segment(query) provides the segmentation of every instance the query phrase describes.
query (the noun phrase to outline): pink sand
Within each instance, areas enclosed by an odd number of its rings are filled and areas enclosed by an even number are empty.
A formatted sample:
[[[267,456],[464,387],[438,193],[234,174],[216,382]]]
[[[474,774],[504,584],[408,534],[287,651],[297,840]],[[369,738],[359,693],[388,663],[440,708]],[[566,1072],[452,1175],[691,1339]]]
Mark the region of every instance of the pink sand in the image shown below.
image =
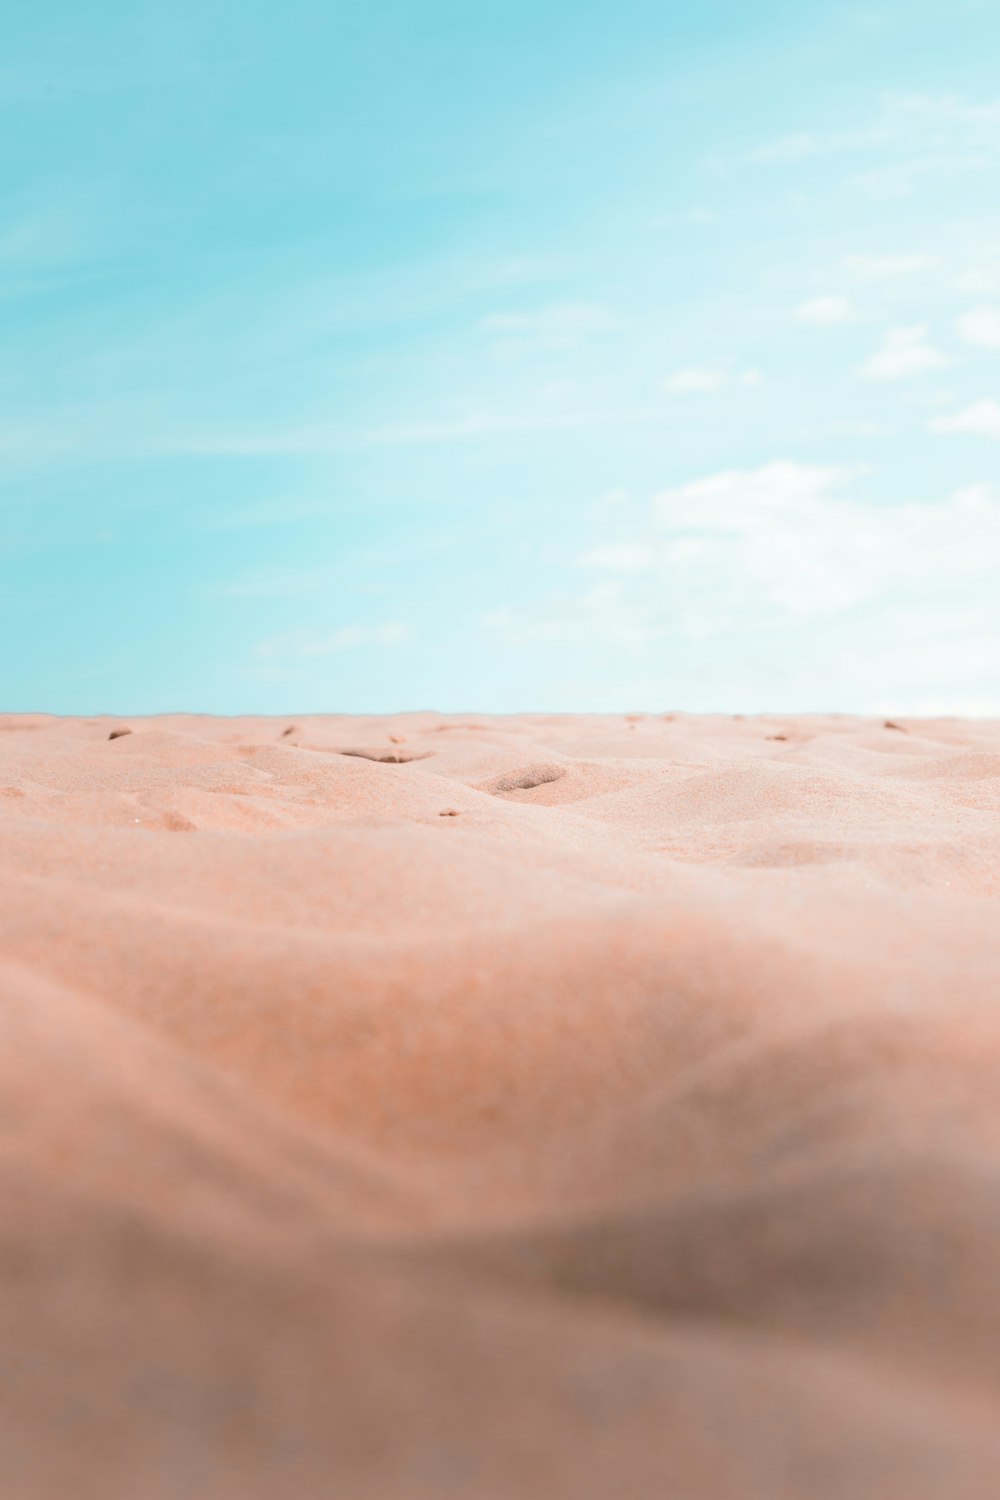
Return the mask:
[[[17,1500],[781,1500],[995,1500],[1000,1472],[1000,724],[816,718],[451,718],[425,714],[386,719],[0,720],[0,1258],[0,1496]]]

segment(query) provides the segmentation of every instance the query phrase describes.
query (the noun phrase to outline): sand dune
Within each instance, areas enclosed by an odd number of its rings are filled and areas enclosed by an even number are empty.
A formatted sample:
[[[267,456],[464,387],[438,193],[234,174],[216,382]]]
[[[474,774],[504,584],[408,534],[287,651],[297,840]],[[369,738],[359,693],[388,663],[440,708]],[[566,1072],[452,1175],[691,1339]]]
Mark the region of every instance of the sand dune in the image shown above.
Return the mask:
[[[993,1500],[1000,1476],[1000,724],[937,720],[420,716],[393,719],[0,719],[0,1494],[13,1500],[345,1497],[384,1500]]]

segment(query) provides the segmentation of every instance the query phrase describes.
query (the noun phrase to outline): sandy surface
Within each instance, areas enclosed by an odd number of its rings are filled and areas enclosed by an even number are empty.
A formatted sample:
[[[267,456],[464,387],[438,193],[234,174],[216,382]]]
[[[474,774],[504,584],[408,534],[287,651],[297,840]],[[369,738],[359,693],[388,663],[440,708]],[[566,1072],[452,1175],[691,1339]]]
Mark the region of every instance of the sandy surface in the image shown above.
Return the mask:
[[[423,715],[387,720],[0,720],[0,1487],[4,1500],[660,1500],[995,1500],[1000,1485],[1000,724],[843,719],[469,718]]]

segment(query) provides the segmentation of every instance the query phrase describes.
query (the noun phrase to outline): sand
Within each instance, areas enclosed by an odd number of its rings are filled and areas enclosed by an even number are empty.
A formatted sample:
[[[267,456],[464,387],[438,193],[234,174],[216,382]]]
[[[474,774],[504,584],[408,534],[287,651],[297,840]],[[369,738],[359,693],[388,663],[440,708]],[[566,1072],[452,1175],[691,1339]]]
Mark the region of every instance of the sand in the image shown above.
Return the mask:
[[[3,1500],[607,1500],[995,1500],[1000,1483],[1000,723],[839,718],[470,718],[420,714],[387,719],[2,719],[0,725],[0,1489]]]

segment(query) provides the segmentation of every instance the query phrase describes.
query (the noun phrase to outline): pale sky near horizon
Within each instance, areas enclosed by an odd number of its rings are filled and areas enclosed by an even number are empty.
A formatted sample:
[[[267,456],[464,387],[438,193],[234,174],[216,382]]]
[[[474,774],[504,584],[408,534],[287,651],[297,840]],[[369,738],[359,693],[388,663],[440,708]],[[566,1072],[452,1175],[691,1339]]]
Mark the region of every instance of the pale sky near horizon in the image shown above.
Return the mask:
[[[239,3],[6,2],[1,76],[0,319],[0,629],[0,710],[84,713],[440,710],[774,710],[1000,714],[1000,9],[995,0],[756,0],[590,0]]]

